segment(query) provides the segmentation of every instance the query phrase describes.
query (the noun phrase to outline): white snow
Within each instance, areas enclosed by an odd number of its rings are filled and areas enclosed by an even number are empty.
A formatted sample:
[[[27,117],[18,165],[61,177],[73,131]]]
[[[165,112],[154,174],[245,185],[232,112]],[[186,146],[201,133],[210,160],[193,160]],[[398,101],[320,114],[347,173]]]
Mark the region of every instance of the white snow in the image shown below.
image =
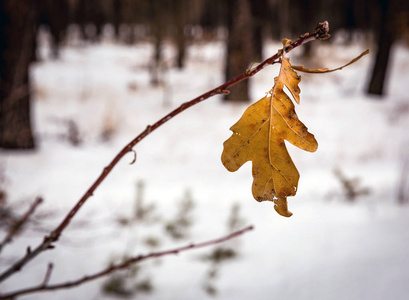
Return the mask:
[[[235,173],[228,172],[220,162],[223,141],[231,135],[230,126],[236,122],[248,104],[225,104],[218,95],[192,107],[153,132],[136,147],[137,161],[132,166],[133,154],[127,155],[86,203],[54,249],[41,255],[21,272],[2,284],[1,291],[9,291],[41,283],[49,261],[55,264],[50,283],[62,282],[90,274],[106,266],[114,256],[150,252],[136,241],[140,237],[153,234],[164,235],[159,225],[140,225],[134,230],[116,225],[115,219],[121,216],[130,216],[134,207],[137,181],[145,183],[144,202],[156,204],[156,213],[170,219],[175,213],[177,203],[189,189],[195,203],[193,227],[189,239],[177,243],[165,238],[157,251],[226,235],[226,220],[234,203],[239,203],[246,224],[254,224],[255,230],[228,244],[236,246],[240,254],[238,259],[222,265],[216,285],[219,299],[406,299],[409,291],[409,206],[397,204],[396,195],[399,178],[409,143],[407,129],[409,124],[407,95],[409,51],[404,45],[395,45],[386,95],[382,100],[364,94],[375,53],[340,71],[323,75],[301,74],[301,104],[296,107],[298,115],[320,143],[317,153],[307,153],[288,144],[289,151],[301,175],[297,195],[288,199],[291,218],[283,218],[274,211],[272,203],[257,203],[251,195],[251,168],[249,162]],[[43,219],[45,229],[51,230],[77,201],[119,150],[147,127],[181,104],[223,83],[223,43],[217,42],[190,45],[186,68],[180,71],[169,67],[174,53],[172,46],[166,47],[161,86],[154,87],[150,84],[149,65],[152,47],[146,42],[131,47],[105,42],[99,45],[65,46],[57,61],[45,59],[32,67],[32,75],[34,82],[33,121],[39,148],[33,153],[1,151],[0,165],[9,202],[30,201],[40,195],[46,200],[39,211],[53,213]],[[211,249],[203,249],[162,258],[159,265],[145,261],[155,287],[153,294],[138,294],[139,299],[209,299],[202,286],[207,266],[198,258]],[[100,280],[73,289],[28,295],[20,299],[113,299],[102,294]],[[365,50],[365,45],[345,46],[317,45],[317,53],[321,66],[337,67]],[[24,254],[27,245],[36,246],[46,231],[29,231],[3,250],[0,270],[4,270],[10,261]],[[360,177],[362,187],[368,187],[371,193],[350,203],[342,199],[342,187],[333,172],[337,167],[349,178]],[[270,66],[251,79],[253,101],[259,100],[272,86],[279,66]],[[83,143],[76,148],[60,137],[66,130],[64,120],[73,120],[78,127]],[[113,138],[104,143],[100,137],[105,127],[113,130]],[[289,55],[294,63],[314,67],[311,63],[300,61],[297,50]],[[264,52],[273,55],[281,45],[271,42]]]

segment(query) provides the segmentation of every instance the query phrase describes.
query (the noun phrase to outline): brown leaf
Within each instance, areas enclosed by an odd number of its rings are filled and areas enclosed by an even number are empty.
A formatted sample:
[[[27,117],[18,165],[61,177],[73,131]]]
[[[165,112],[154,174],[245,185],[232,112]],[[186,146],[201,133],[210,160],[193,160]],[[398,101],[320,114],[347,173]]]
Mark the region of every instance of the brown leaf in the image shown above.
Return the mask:
[[[287,150],[284,139],[301,149],[312,152],[316,151],[318,144],[313,135],[308,132],[307,128],[298,118],[295,112],[294,105],[290,98],[284,91],[284,85],[288,88],[297,103],[301,100],[299,98],[300,90],[298,86],[301,79],[292,68],[283,50],[283,57],[279,76],[275,78],[275,84],[269,94],[257,102],[248,107],[239,121],[229,129],[234,132],[231,137],[225,141],[222,156],[222,162],[227,169],[233,172],[237,170],[247,161],[252,161],[252,170],[253,180],[252,191],[254,198],[258,201],[274,201],[276,211],[281,215],[288,217],[292,215],[287,209],[287,196],[295,196],[299,178],[299,174]],[[289,40],[283,40],[284,49]]]

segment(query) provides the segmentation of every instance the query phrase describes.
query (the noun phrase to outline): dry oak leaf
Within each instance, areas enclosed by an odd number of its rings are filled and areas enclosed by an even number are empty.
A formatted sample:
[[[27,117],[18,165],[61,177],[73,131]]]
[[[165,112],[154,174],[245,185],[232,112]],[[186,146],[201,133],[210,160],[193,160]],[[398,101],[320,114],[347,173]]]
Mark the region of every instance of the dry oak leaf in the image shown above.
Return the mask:
[[[316,151],[318,144],[313,134],[309,133],[307,127],[298,119],[293,102],[284,91],[284,85],[288,88],[296,102],[299,103],[300,88],[298,87],[301,77],[292,69],[289,59],[285,57],[285,50],[283,52],[280,72],[271,91],[262,99],[248,107],[239,121],[230,128],[233,133],[231,137],[225,141],[222,156],[222,163],[228,170],[233,172],[237,170],[247,161],[252,161],[252,173],[253,177],[252,194],[257,201],[274,201],[274,208],[282,216],[290,217],[292,213],[288,211],[287,202],[287,196],[295,196],[297,189],[299,174],[287,150],[284,139],[301,149],[312,152]],[[291,41],[283,40],[284,48]]]

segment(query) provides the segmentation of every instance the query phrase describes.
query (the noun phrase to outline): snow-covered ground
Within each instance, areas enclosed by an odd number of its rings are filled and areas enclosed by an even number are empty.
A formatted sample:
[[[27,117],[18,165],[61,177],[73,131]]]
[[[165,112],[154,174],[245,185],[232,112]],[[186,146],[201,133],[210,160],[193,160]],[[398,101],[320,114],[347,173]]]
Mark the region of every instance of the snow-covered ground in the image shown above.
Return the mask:
[[[374,52],[344,70],[324,75],[301,74],[301,104],[296,107],[298,115],[320,143],[317,153],[308,153],[289,145],[289,150],[301,175],[297,195],[288,199],[292,218],[283,218],[274,211],[272,203],[257,203],[251,195],[251,167],[249,162],[235,173],[228,172],[220,162],[222,144],[231,134],[229,127],[237,121],[248,104],[227,104],[215,97],[187,110],[150,135],[136,146],[137,160],[132,166],[133,154],[126,156],[83,207],[54,250],[44,253],[21,272],[0,286],[2,292],[42,283],[48,261],[55,263],[50,283],[62,282],[90,274],[108,265],[111,259],[125,254],[132,255],[152,251],[140,244],[142,237],[165,235],[161,223],[122,227],[117,224],[116,219],[133,214],[137,182],[144,182],[144,203],[156,205],[155,213],[167,221],[175,215],[179,202],[189,190],[194,203],[193,222],[189,238],[177,242],[163,237],[157,251],[222,236],[227,233],[226,221],[234,204],[239,203],[244,224],[253,224],[256,229],[227,244],[238,249],[238,258],[222,265],[216,283],[218,299],[406,299],[409,294],[409,206],[397,204],[397,190],[404,161],[408,159],[409,102],[406,85],[409,81],[409,49],[399,44],[394,49],[386,97],[379,100],[364,93],[374,56]],[[99,45],[68,46],[62,49],[60,60],[44,60],[31,68],[34,81],[33,121],[39,149],[32,153],[0,151],[0,166],[9,203],[32,200],[39,195],[46,200],[38,211],[45,216],[40,230],[30,231],[3,250],[0,269],[4,270],[10,260],[24,254],[27,245],[36,246],[46,231],[55,227],[69,208],[73,206],[118,151],[139,133],[174,108],[223,82],[223,42],[190,45],[186,69],[180,70],[166,67],[174,54],[171,47],[166,47],[161,86],[153,87],[150,83],[149,65],[152,47],[146,42],[130,47],[107,42]],[[208,267],[200,258],[209,248],[161,258],[160,263],[148,262],[143,264],[155,287],[151,294],[138,294],[138,299],[209,299],[202,287]],[[304,64],[308,67],[337,67],[367,49],[364,44],[332,47],[327,45],[318,45],[316,64],[300,61],[298,48],[289,55],[293,64]],[[20,299],[109,299],[101,291],[102,279],[73,289],[29,295]],[[251,79],[252,101],[258,100],[271,88],[279,66],[270,66]],[[360,196],[352,203],[344,200],[342,184],[333,173],[336,168],[348,178],[360,178],[359,187],[371,189],[369,195]],[[74,122],[83,143],[73,147],[65,137],[68,120]],[[271,42],[265,52],[272,56],[281,45]],[[113,133],[106,141],[102,137],[106,131]]]

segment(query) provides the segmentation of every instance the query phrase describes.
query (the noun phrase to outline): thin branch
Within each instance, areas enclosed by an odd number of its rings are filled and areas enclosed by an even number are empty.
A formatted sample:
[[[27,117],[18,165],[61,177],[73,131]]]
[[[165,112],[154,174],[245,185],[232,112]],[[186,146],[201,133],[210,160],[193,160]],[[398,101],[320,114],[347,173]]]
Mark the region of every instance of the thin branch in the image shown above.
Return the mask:
[[[10,227],[7,234],[4,238],[0,244],[0,254],[3,249],[5,245],[11,242],[13,238],[21,229],[23,225],[27,222],[29,218],[35,211],[38,206],[43,202],[42,198],[39,197],[35,199],[35,200],[30,206],[29,208],[22,217],[14,222],[13,223]]]
[[[209,91],[183,104],[152,125],[148,125],[145,130],[125,146],[114,158],[109,165],[104,168],[101,174],[61,222],[48,236],[44,237],[43,242],[32,251],[28,253],[8,269],[0,275],[0,282],[6,279],[19,270],[26,264],[39,254],[48,249],[53,248],[52,244],[58,240],[61,234],[85,202],[92,196],[95,191],[117,164],[128,152],[132,152],[134,146],[152,132],[177,115],[189,108],[209,98],[219,94],[225,94],[229,88],[244,80],[248,79],[269,65],[277,63],[282,53],[282,49],[274,55],[264,61],[252,69],[246,71],[240,75]],[[323,40],[328,38],[329,25],[327,21],[318,24],[314,33],[306,33],[302,35],[296,40],[287,46],[284,50],[288,52],[301,45],[314,40]]]
[[[126,260],[118,264],[114,264],[100,271],[90,275],[87,275],[79,279],[58,284],[48,285],[49,275],[51,274],[52,266],[51,264],[49,265],[44,283],[37,286],[17,291],[2,295],[0,293],[0,299],[13,299],[18,296],[38,292],[51,291],[75,287],[88,282],[105,276],[119,270],[126,269],[133,264],[149,259],[156,258],[168,255],[175,254],[175,255],[185,251],[206,247],[224,242],[237,237],[245,233],[254,229],[253,225],[234,232],[228,235],[215,239],[195,244],[191,244],[177,248],[163,251],[155,252],[143,255],[139,255]]]
[[[42,285],[44,287],[46,287],[47,286],[49,281],[51,277],[51,274],[53,270],[53,264],[51,263],[49,263],[47,267],[47,270],[45,275],[44,278]]]

